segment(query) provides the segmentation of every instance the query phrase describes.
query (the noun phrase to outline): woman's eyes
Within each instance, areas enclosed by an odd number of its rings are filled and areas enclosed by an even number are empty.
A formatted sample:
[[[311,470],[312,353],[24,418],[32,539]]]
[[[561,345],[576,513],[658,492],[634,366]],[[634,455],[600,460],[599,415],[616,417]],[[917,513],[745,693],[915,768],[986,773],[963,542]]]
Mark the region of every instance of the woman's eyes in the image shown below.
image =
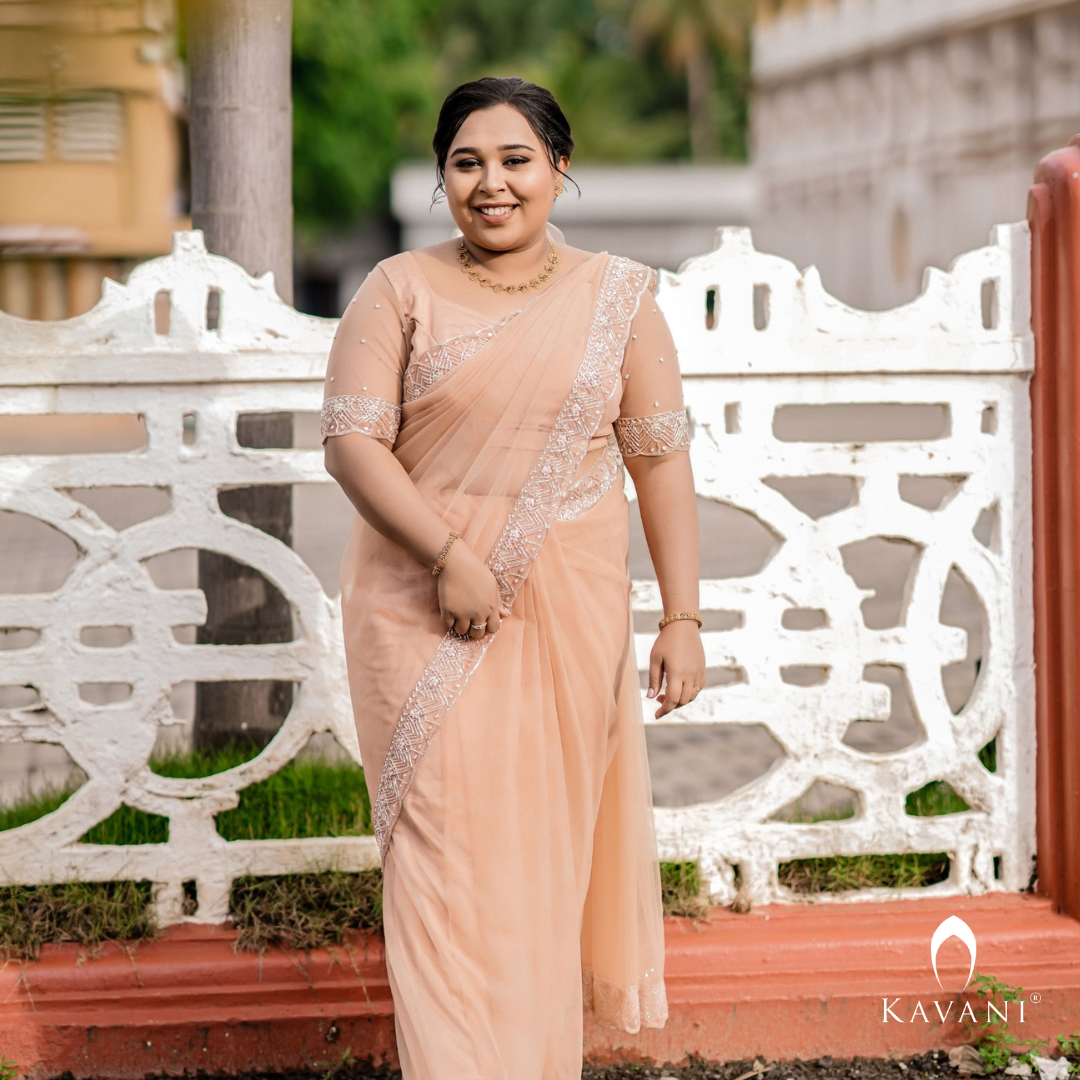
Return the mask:
[[[503,164],[507,166],[526,165],[530,163],[530,158],[519,156],[513,156],[506,159]],[[478,167],[482,164],[478,159],[460,159],[456,164],[457,168],[462,169]]]

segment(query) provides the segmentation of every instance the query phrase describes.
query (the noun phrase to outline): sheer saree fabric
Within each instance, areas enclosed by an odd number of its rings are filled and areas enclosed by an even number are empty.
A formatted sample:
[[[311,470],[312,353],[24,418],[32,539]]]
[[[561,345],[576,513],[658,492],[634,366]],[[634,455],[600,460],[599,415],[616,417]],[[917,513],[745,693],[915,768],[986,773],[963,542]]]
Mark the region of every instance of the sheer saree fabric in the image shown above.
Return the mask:
[[[673,347],[650,296],[651,271],[627,260],[594,255],[507,318],[486,326],[477,313],[432,294],[411,255],[383,262],[363,286],[342,321],[327,375],[327,396],[376,399],[369,419],[432,507],[492,569],[511,614],[497,634],[476,643],[447,634],[440,620],[435,577],[358,517],[342,565],[341,584],[350,687],[384,869],[384,924],[402,1067],[406,1080],[577,1080],[581,1070],[583,1001],[602,1022],[631,1032],[666,1021],[660,891],[638,678],[633,656],[627,568],[628,514],[610,427],[629,391],[632,326],[656,326],[669,366],[639,380],[651,413],[682,404]],[[653,315],[634,318],[644,297]]]

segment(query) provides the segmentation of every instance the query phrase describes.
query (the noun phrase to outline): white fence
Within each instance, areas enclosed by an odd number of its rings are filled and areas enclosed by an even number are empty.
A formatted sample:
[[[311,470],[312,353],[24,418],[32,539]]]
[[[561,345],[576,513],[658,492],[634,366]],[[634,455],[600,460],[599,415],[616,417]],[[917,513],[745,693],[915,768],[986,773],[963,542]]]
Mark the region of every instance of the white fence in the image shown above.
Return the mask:
[[[753,251],[746,230],[721,230],[717,250],[662,278],[660,300],[679,342],[693,427],[692,456],[700,494],[754,514],[775,536],[773,556],[756,576],[702,581],[702,611],[730,613],[704,636],[710,667],[722,673],[680,717],[680,724],[764,724],[784,755],[762,778],[714,803],[656,810],[663,858],[699,858],[716,900],[730,902],[738,887],[751,903],[791,897],[776,878],[778,861],[840,854],[947,851],[951,877],[919,894],[1019,889],[1027,884],[1035,845],[1028,379],[1033,351],[1028,324],[1026,228],[997,229],[994,245],[965,256],[910,306],[880,315],[853,311],[825,295],[815,274]],[[0,629],[26,631],[0,657],[0,685],[33,687],[37,703],[0,710],[0,742],[37,741],[62,745],[88,779],[54,814],[0,834],[0,876],[9,883],[126,879],[153,880],[162,922],[183,921],[185,881],[197,882],[199,921],[224,919],[233,878],[333,866],[348,870],[378,865],[374,838],[223,841],[213,816],[237,804],[239,791],[275,772],[323,730],[358,758],[343,663],[339,607],[294,550],[220,512],[218,489],[255,484],[328,483],[319,449],[255,450],[238,445],[235,422],[243,412],[317,411],[333,324],[298,314],[277,300],[270,283],[204,251],[199,233],[177,234],[172,255],[138,267],[125,287],[111,283],[94,311],[64,323],[29,323],[0,314],[0,412],[8,414],[137,414],[145,419],[146,445],[122,452],[0,457],[0,508],[36,518],[72,538],[80,556],[58,592],[0,595]],[[169,698],[180,682],[269,678],[298,684],[294,707],[271,745],[242,767],[197,780],[154,775],[147,763],[161,726],[175,722]],[[212,549],[258,569],[292,604],[296,640],[285,644],[219,646],[184,644],[172,630],[206,618],[201,591],[157,588],[146,561],[175,549]],[[845,570],[842,548],[873,536],[909,540],[919,552],[895,628],[868,629],[860,606],[867,597]],[[827,417],[874,423],[874,404],[929,406],[940,427],[916,440],[792,442],[784,409],[831,405]],[[968,704],[954,715],[943,690],[942,667],[965,656],[966,635],[939,619],[944,582],[954,566],[979,599],[985,628],[979,677]],[[888,690],[864,678],[867,664],[905,669],[923,734],[903,751],[867,754],[843,741],[850,722],[888,717]],[[69,493],[99,486],[168,489],[167,511],[127,528],[114,528]],[[168,843],[130,847],[91,846],[78,839],[123,803],[170,819]],[[775,814],[819,782],[847,789],[858,799],[855,817],[841,821],[791,825]],[[776,489],[815,476],[851,478],[852,504],[824,516],[802,512]],[[904,796],[932,780],[948,781],[972,807],[965,813],[927,819],[905,815]],[[949,489],[935,510],[902,499],[911,477],[932,477]],[[84,627],[128,628],[109,649],[83,644]],[[641,612],[657,609],[656,583],[637,580],[633,599]],[[93,683],[131,688],[126,697],[106,703],[80,690]],[[993,774],[978,763],[977,750],[996,736],[998,768]],[[652,636],[640,635],[637,658],[645,665]]]

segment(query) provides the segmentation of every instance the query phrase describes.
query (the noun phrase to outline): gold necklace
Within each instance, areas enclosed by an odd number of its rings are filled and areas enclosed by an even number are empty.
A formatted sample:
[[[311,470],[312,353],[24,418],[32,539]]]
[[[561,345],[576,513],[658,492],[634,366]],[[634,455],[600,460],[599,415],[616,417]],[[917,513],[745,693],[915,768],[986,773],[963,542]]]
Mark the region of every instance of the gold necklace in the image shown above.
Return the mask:
[[[463,238],[459,244],[457,256],[461,271],[481,287],[490,288],[493,292],[518,293],[525,292],[531,289],[539,289],[556,272],[559,262],[559,255],[551,243],[548,258],[542,271],[526,283],[515,285],[503,285],[481,275],[474,265],[472,256]]]

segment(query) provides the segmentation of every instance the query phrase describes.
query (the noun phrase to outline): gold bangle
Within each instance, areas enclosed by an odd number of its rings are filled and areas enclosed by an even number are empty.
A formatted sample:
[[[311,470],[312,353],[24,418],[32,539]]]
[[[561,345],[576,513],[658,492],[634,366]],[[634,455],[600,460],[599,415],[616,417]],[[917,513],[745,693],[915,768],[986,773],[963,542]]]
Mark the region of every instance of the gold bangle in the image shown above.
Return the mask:
[[[659,623],[658,626],[660,630],[672,622],[679,621],[690,620],[695,621],[700,629],[703,625],[702,621],[698,613],[694,612],[681,612],[665,616]]]
[[[460,538],[458,533],[450,532],[449,536],[443,547],[437,557],[431,572],[433,576],[438,576],[445,567],[445,560],[452,545],[456,539]]]

